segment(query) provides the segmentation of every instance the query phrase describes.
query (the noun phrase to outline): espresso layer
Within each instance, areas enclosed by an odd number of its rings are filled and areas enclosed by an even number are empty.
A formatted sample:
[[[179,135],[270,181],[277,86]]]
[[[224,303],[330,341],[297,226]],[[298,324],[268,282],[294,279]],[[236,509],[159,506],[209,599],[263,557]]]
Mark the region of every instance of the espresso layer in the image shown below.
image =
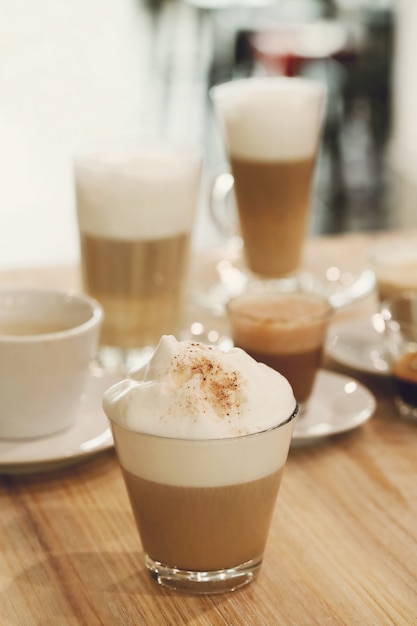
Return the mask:
[[[398,392],[405,402],[414,406],[417,406],[417,352],[412,352],[406,354],[393,365],[393,375],[396,381]]]
[[[315,160],[313,155],[309,158],[287,161],[262,161],[238,158],[231,153],[230,161],[235,183],[235,190],[241,229],[248,266],[253,272],[266,276],[279,277],[295,271],[299,265],[302,246],[305,236],[310,199],[310,189]]]
[[[252,350],[248,351],[257,361],[265,363],[286,377],[292,386],[295,398],[299,402],[304,402],[310,396],[314,382],[316,373],[321,364],[322,350],[321,346],[314,350],[294,353],[274,354],[257,352]]]
[[[275,501],[282,475],[282,469],[260,480],[217,488],[196,488],[176,487],[144,480],[123,469],[123,473],[144,550],[153,559],[179,568],[204,571],[229,568],[253,559],[262,557]]]
[[[186,269],[189,252],[189,235],[184,233],[174,237],[152,240],[137,241],[119,240],[92,236],[84,233],[81,237],[82,272],[84,289],[101,303],[105,313],[100,340],[103,345],[131,348],[147,345],[155,345],[163,334],[174,334],[178,332]]]

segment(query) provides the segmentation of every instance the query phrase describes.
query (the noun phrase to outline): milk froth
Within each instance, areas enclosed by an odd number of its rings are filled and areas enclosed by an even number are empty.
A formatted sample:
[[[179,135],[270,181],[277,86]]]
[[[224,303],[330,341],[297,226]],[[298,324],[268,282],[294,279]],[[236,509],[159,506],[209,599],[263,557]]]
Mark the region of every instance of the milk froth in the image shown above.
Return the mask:
[[[190,486],[217,486],[247,482],[273,473],[285,463],[289,445],[282,436],[281,429],[293,428],[293,421],[288,421],[295,411],[296,404],[290,384],[283,376],[263,364],[258,363],[242,350],[234,348],[226,353],[215,347],[193,342],[177,342],[173,336],[163,336],[149,364],[143,369],[131,372],[129,378],[116,384],[105,393],[103,403],[104,409],[112,424],[120,461],[127,470],[146,479],[173,485]],[[281,424],[274,437],[269,430]],[[255,437],[246,436],[256,433]]]
[[[228,152],[235,157],[267,161],[283,161],[303,159],[313,156],[317,149],[320,122],[323,112],[324,91],[321,84],[311,81],[284,78],[266,77],[237,80],[214,87],[211,92],[214,105],[219,114],[219,119],[224,121],[223,125]]]
[[[198,151],[191,153],[156,148],[147,150],[112,151],[81,156],[76,161],[75,170],[78,222],[81,233],[114,239],[137,240],[157,239],[164,238],[187,232],[191,229],[198,196],[199,174],[201,166],[201,158]]]

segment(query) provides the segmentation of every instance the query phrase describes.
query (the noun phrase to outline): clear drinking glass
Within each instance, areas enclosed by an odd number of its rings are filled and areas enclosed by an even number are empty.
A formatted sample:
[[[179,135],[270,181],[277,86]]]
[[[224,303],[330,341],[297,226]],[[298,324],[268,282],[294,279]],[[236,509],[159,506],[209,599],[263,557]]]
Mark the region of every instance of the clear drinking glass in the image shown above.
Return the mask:
[[[401,416],[417,420],[417,290],[399,293],[384,301],[381,305],[381,314],[384,321],[384,341],[386,357],[390,365],[391,371],[395,386],[395,403]]]
[[[402,292],[408,290],[417,290],[417,236],[414,234],[407,234],[402,236],[398,235],[392,236],[383,236],[368,247],[367,254],[369,263],[375,274],[378,299],[381,302]]]
[[[162,586],[198,594],[220,593],[235,590],[251,582],[260,568],[277,495],[291,440],[297,406],[287,420],[266,431],[238,437],[201,440],[179,439],[134,432],[111,421],[111,425],[116,449],[143,547],[146,565],[152,577]]]
[[[191,146],[126,140],[115,141],[78,154],[75,161],[76,198],[80,240],[83,289],[98,300],[105,310],[97,362],[104,368],[127,370],[150,357],[162,334],[177,334],[180,330],[189,259],[190,239],[198,201],[202,159],[200,149]]]
[[[298,271],[307,228],[313,178],[324,116],[325,88],[320,82],[302,78],[270,77],[254,77],[229,82],[214,87],[210,92],[216,115],[223,133],[224,141],[234,183],[234,191],[244,249],[245,262],[250,272],[258,276],[275,279],[287,279]]]
[[[228,317],[230,322],[232,339],[235,346],[242,348],[256,360],[265,363],[282,374],[290,382],[296,399],[299,404],[301,417],[311,394],[316,376],[321,364],[322,354],[328,326],[333,310],[327,298],[316,293],[299,290],[284,292],[266,287],[249,290],[229,300],[227,307]]]

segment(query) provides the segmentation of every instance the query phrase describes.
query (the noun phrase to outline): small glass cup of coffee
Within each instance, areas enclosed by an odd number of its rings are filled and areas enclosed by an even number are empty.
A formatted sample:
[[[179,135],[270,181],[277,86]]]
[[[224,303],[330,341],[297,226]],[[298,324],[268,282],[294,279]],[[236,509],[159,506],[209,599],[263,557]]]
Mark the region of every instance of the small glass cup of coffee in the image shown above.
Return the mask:
[[[287,420],[268,430],[248,435],[219,439],[179,439],[134,432],[111,421],[112,431],[120,464],[145,555],[145,563],[153,579],[161,586],[195,594],[213,594],[234,591],[253,581],[261,566],[272,516],[291,440],[297,407]]]
[[[198,594],[209,594],[233,591],[253,581],[261,566],[275,504],[291,441],[298,408],[289,382],[275,371],[256,362],[242,351],[234,348],[228,351],[196,342],[179,342],[172,336],[164,336],[147,366],[130,372],[128,378],[110,387],[104,395],[103,406],[111,425],[116,450],[143,548],[147,568],[152,578],[161,586]]]
[[[417,290],[417,235],[408,235],[401,236],[385,236],[380,238],[368,247],[367,251],[368,261],[375,275],[377,292],[378,299],[380,303],[404,291],[411,290]]]
[[[390,365],[395,387],[395,395],[394,400],[400,415],[417,421],[417,291],[408,291],[397,294],[381,303],[381,314],[384,321],[384,342],[386,357]]]
[[[243,349],[259,362],[263,362],[282,374],[290,383],[299,406],[299,415],[302,416],[313,389],[316,376],[321,364],[324,344],[328,326],[333,310],[327,298],[317,293],[301,290],[293,290],[286,292],[262,287],[249,290],[229,300],[227,310],[231,328],[231,334],[234,345]]]

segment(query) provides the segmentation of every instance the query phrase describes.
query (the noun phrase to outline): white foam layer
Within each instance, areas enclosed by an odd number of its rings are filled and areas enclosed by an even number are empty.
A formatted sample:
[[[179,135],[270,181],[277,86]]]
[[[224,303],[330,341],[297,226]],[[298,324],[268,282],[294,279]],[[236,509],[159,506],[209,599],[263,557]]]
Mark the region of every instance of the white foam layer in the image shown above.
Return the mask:
[[[215,487],[245,483],[265,477],[277,471],[285,464],[292,435],[295,419],[272,430],[244,437],[213,440],[184,440],[146,435],[129,431],[112,422],[112,429],[119,460],[122,466],[132,473],[144,479],[164,484],[185,487]]]
[[[242,158],[268,161],[305,159],[316,154],[323,116],[324,100],[324,88],[320,83],[304,79],[268,77],[270,78],[253,78],[234,81],[215,87],[210,91],[216,112],[223,129],[229,155]]]
[[[103,237],[130,240],[156,239],[168,237],[191,231],[198,200],[201,166],[201,154],[197,151],[170,151],[158,149],[120,151],[117,150],[80,157],[76,160],[75,173],[78,221],[81,232]]]
[[[371,247],[369,251],[370,260],[376,264],[376,267],[396,268],[399,266],[417,266],[417,238],[402,238],[384,242],[380,242]]]
[[[172,336],[163,336],[149,364],[143,369],[131,373],[129,378],[118,383],[108,390],[104,397],[104,408],[108,418],[129,430],[172,438],[191,439],[214,439],[240,436],[263,431],[287,420],[294,409],[295,401],[290,384],[282,375],[262,363],[258,363],[242,350],[236,348],[225,352],[215,347],[193,342],[179,342]]]
[[[408,289],[415,289],[417,286],[417,237],[403,237],[402,238],[385,241],[381,241],[373,245],[368,252],[369,259],[377,277],[377,281],[380,292],[396,292]],[[383,296],[386,297],[387,293]]]
[[[163,336],[148,366],[130,373],[129,378],[114,385],[104,394],[103,407],[110,420],[120,462],[129,471],[148,480],[181,486],[219,486],[246,482],[271,474],[284,465],[290,443],[294,420],[288,421],[295,411],[296,404],[291,387],[285,378],[265,365],[258,363],[239,348],[224,352],[214,347],[192,342],[177,342],[173,336]]]

